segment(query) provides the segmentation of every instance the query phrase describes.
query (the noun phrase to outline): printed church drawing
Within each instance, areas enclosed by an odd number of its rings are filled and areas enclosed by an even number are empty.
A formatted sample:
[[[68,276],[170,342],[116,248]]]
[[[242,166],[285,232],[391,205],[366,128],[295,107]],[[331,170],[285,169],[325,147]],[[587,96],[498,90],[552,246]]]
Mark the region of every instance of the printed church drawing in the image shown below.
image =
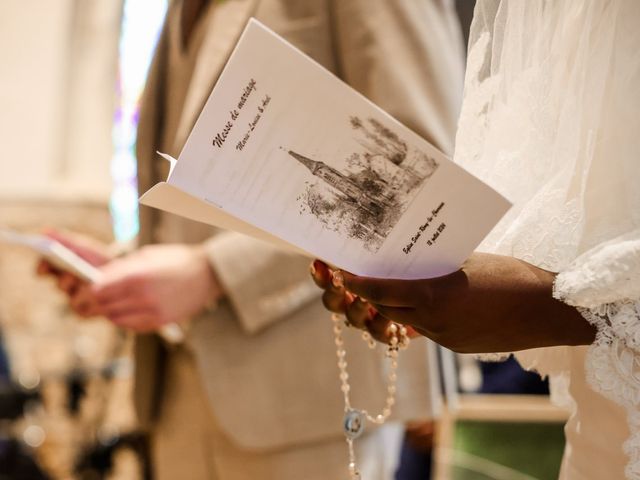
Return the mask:
[[[375,217],[389,207],[389,199],[381,195],[380,198],[374,198],[373,192],[367,191],[364,186],[358,184],[334,168],[329,166],[322,162],[312,160],[290,150],[288,153],[309,169],[313,175],[321,179],[334,188],[371,215]]]
[[[362,241],[365,247],[371,251],[377,251],[425,180],[432,176],[438,167],[437,162],[423,152],[411,148],[394,133],[375,119],[367,119],[366,123],[353,116],[349,121],[355,133],[355,139],[360,148],[344,159],[344,168],[340,169],[292,150],[286,150],[287,154],[309,170],[317,181],[308,183],[304,193],[298,199],[301,203],[301,214],[310,214],[319,219],[325,228],[344,231],[349,237]]]

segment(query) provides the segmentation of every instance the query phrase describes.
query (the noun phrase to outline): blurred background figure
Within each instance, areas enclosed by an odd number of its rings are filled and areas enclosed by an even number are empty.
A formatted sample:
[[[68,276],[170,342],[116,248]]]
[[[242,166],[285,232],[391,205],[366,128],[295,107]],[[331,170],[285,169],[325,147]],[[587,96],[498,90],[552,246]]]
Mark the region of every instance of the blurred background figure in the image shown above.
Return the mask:
[[[7,480],[21,478],[38,480],[47,478],[29,451],[14,438],[12,438],[10,426],[12,422],[21,417],[25,406],[27,402],[36,400],[38,396],[38,391],[21,388],[19,384],[14,383],[10,377],[10,372],[8,358],[5,351],[3,338],[0,331],[0,480]]]

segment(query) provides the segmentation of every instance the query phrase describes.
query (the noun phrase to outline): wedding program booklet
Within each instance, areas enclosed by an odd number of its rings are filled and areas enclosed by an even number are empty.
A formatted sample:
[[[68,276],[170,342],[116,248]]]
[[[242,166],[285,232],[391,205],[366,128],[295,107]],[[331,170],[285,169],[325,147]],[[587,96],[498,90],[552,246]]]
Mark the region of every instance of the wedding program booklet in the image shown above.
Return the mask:
[[[157,184],[142,196],[141,203],[226,229],[237,231],[323,260],[332,265],[360,275],[406,279],[439,276],[456,270],[511,206],[506,199],[444,156],[441,152],[255,19],[250,20],[179,156],[173,164],[167,181]]]

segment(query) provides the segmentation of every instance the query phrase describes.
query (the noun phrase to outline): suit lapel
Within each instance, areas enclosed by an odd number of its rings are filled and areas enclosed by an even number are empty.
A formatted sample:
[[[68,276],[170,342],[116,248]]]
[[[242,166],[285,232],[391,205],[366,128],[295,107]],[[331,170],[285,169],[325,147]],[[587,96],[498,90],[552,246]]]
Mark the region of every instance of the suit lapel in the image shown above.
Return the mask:
[[[139,120],[138,124],[136,144],[138,191],[141,195],[154,185],[157,180],[153,166],[157,158],[155,151],[157,150],[163,127],[164,95],[164,79],[166,75],[168,42],[167,35],[167,26],[165,22],[157,45],[147,78],[146,84],[140,102]],[[140,245],[151,243],[153,232],[152,226],[158,214],[157,210],[140,205],[139,216],[140,226],[139,241]]]
[[[176,146],[181,148],[188,136],[205,102],[208,97],[245,25],[255,10],[259,0],[227,0],[211,7],[212,11],[208,13],[206,32],[199,50],[195,67],[189,86],[175,138]]]

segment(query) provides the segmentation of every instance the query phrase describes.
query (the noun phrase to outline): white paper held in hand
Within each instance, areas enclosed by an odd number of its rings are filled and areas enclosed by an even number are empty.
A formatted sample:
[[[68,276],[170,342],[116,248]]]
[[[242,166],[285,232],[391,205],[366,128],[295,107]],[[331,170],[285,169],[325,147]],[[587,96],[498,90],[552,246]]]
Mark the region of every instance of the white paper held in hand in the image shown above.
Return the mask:
[[[388,278],[421,278],[442,275],[457,269],[511,206],[504,197],[448,159],[441,152],[255,19],[250,20],[211,94],[166,182],[159,182],[142,196],[141,203],[226,229],[246,234],[322,260],[355,274]]]
[[[100,270],[59,242],[45,235],[27,234],[0,227],[0,242],[27,247],[36,252],[56,268],[70,273],[88,283],[95,283],[99,281],[101,274]],[[178,324],[173,323],[165,325],[159,330],[159,334],[169,343],[174,344],[182,342],[184,338],[184,332]]]

